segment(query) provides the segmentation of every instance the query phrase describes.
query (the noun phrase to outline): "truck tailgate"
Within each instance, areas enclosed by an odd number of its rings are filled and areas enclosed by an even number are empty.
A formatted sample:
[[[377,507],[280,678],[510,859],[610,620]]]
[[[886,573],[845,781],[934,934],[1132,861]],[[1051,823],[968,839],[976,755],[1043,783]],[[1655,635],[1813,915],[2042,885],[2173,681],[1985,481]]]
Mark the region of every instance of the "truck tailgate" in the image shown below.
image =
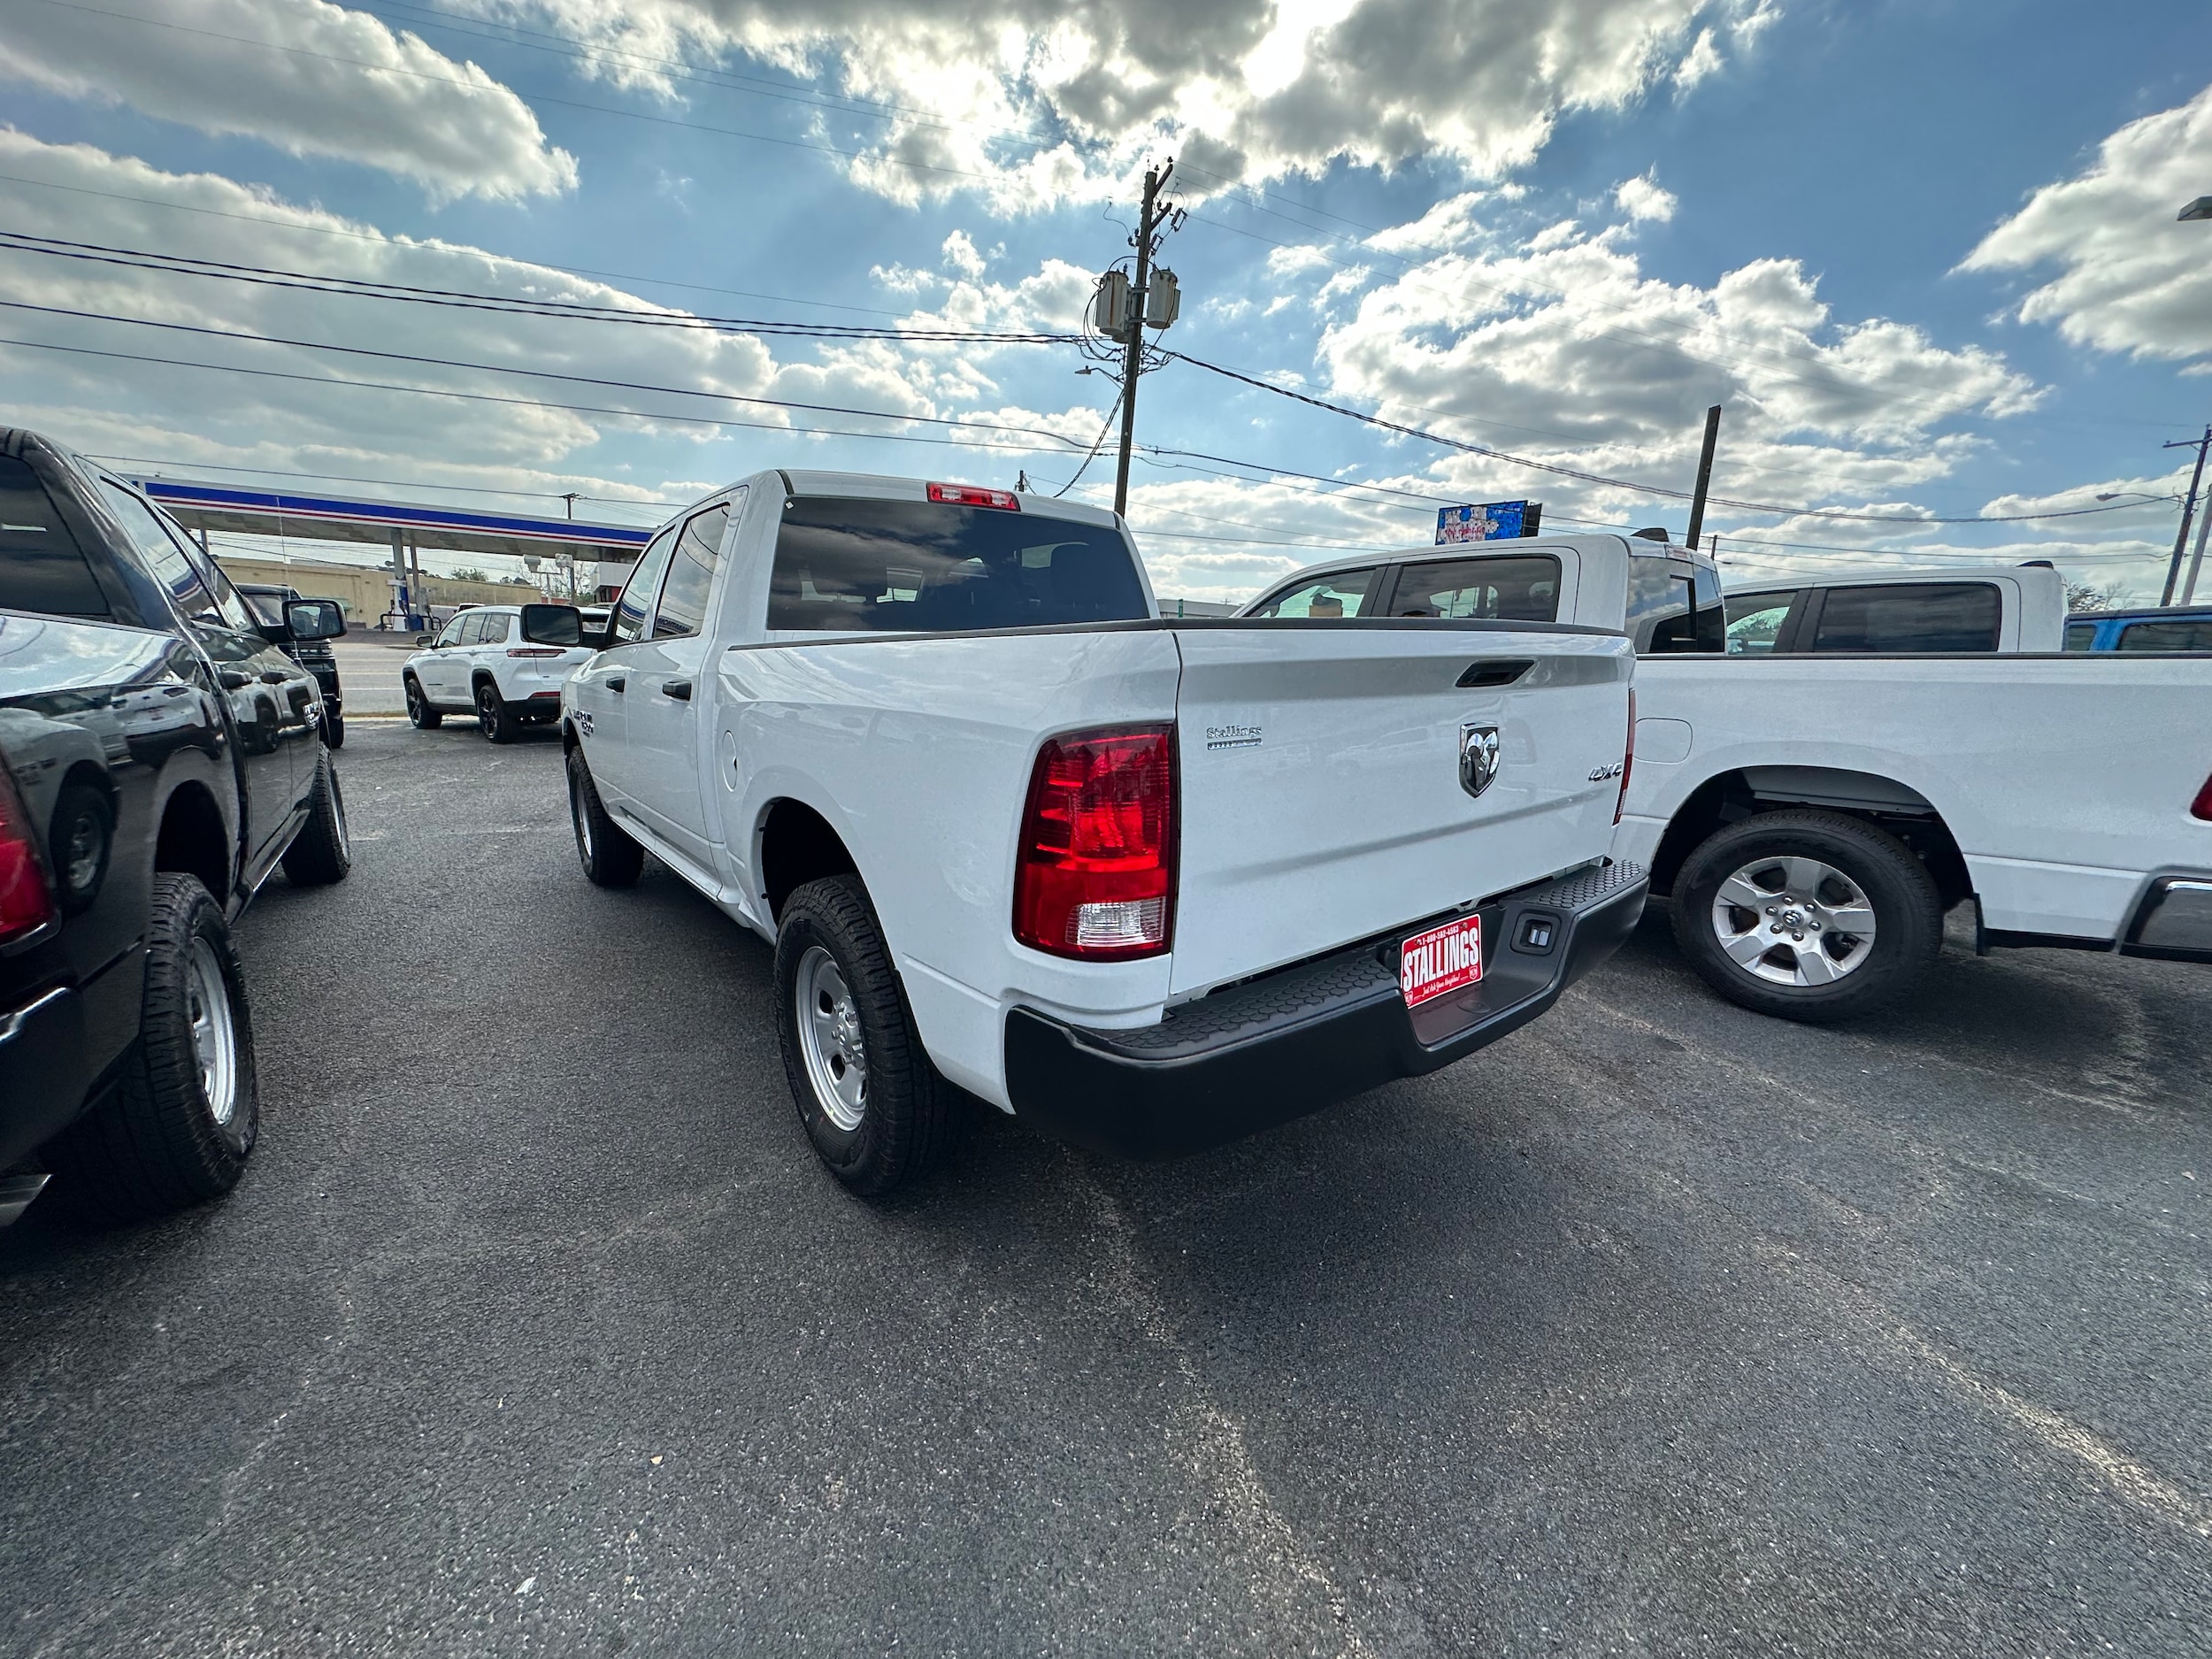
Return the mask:
[[[1302,623],[1256,618],[1176,626],[1182,666],[1178,697],[1181,814],[1171,994],[1194,994],[1385,932],[1596,859],[1608,851],[1627,734],[1631,648],[1618,634],[1448,621]],[[1496,733],[1495,775],[1478,796],[1462,785],[1462,727]]]

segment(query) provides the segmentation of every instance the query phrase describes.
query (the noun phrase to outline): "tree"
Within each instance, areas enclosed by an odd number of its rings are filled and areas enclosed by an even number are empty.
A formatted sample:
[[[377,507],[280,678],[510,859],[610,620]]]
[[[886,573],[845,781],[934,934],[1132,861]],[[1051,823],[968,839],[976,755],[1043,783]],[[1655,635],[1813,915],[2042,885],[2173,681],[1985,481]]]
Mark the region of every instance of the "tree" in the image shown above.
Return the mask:
[[[474,567],[459,567],[450,572],[450,579],[457,581],[480,582],[487,580],[486,573],[480,569]]]
[[[2130,597],[2128,591],[2116,587],[2101,586],[2093,582],[2068,580],[2065,585],[2065,603],[2068,613],[2109,611],[2123,608],[2127,604]]]

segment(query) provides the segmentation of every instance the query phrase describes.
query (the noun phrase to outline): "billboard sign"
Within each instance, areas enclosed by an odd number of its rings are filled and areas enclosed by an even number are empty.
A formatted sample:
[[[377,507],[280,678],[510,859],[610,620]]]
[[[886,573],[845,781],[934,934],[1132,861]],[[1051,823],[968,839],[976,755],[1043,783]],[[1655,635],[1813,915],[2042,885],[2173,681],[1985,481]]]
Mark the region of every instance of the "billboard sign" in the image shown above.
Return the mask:
[[[1508,502],[1450,507],[1440,510],[1435,540],[1438,546],[1536,536],[1540,532],[1541,503],[1518,500]]]

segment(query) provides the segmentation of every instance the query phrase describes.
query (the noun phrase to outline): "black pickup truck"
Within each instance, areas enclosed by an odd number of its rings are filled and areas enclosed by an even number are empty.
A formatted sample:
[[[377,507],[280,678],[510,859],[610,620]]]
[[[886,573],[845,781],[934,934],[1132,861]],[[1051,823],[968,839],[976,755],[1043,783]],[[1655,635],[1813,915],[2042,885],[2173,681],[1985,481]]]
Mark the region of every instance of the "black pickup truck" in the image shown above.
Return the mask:
[[[351,862],[337,773],[323,737],[319,681],[283,648],[344,631],[334,601],[288,603],[280,624],[261,621],[191,537],[123,479],[35,434],[0,427],[0,1225],[8,1223],[58,1174],[95,1213],[145,1215],[221,1194],[236,1182],[258,1133],[258,1101],[247,986],[228,926],[280,862],[295,883],[334,883]]]

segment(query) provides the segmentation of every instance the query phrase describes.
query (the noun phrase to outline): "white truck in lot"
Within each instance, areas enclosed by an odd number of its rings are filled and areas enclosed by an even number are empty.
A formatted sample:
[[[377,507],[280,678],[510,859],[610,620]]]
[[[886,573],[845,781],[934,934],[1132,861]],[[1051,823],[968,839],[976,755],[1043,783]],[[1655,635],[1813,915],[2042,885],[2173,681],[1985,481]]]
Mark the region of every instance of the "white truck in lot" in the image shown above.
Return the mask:
[[[1951,907],[1973,903],[1978,948],[2043,946],[2212,962],[2212,655],[2061,654],[2058,573],[2037,565],[1763,584],[1724,599],[1711,559],[1660,541],[1591,534],[1337,561],[1302,571],[1246,608],[1246,615],[1555,620],[1625,631],[1637,649],[1635,755],[1614,857],[1649,870],[1653,893],[1671,896],[1675,937],[1707,983],[1739,1004],[1784,1018],[1821,1021],[1864,1014],[1906,991],[1934,959]]]
[[[1052,498],[867,475],[766,471],[718,494],[671,522],[641,557],[600,649],[563,688],[562,714],[575,837],[586,874],[603,887],[634,882],[646,851],[772,944],[781,1049],[798,1110],[825,1164],[857,1193],[884,1193],[941,1151],[956,1118],[953,1085],[1079,1144],[1150,1156],[1218,1142],[1389,1079],[1442,1067],[1535,1017],[1632,930],[1644,897],[1641,872],[1609,861],[1629,733],[1629,645],[1608,629],[1477,621],[1439,626],[1161,618],[1127,533],[1115,516]]]

